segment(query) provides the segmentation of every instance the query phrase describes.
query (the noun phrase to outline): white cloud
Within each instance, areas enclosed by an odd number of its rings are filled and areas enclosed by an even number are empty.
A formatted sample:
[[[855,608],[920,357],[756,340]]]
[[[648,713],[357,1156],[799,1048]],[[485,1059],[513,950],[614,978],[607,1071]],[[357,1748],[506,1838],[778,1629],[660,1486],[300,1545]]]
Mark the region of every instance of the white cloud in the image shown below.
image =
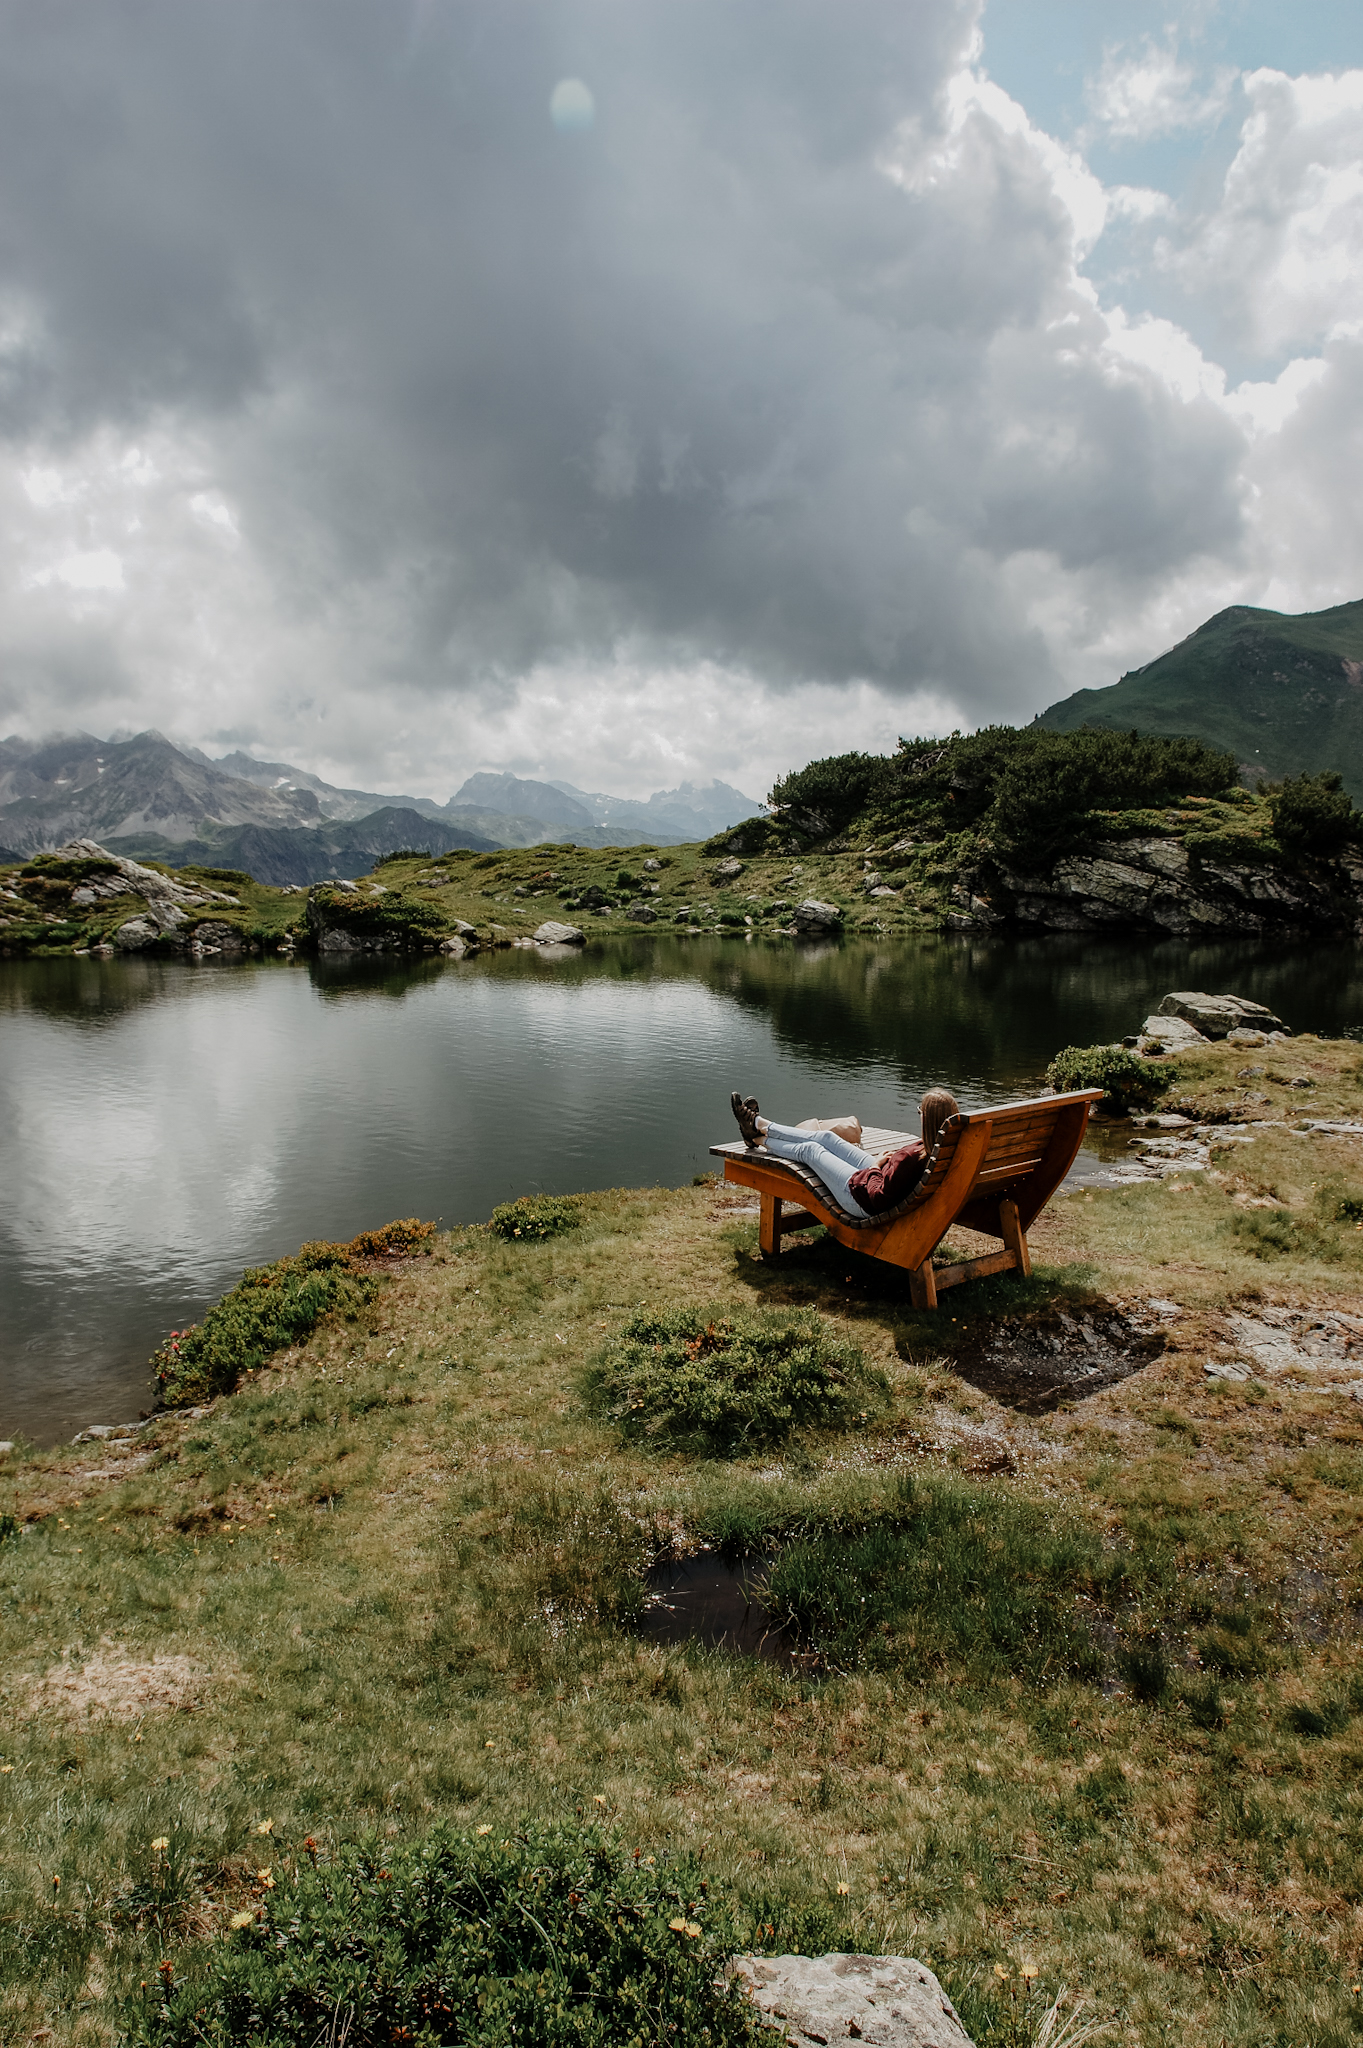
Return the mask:
[[[1233,67],[1220,67],[1210,79],[1200,83],[1194,65],[1180,57],[1176,32],[1170,28],[1162,45],[1148,36],[1136,51],[1123,44],[1106,49],[1100,70],[1088,87],[1089,104],[1098,126],[1114,140],[1145,141],[1185,130],[1215,126],[1226,110],[1237,73]]]
[[[1251,107],[1217,205],[1195,227],[1186,240],[1165,250],[1165,259],[1192,291],[1216,297],[1242,348],[1271,356],[1293,347],[1312,346],[1363,321],[1363,70],[1295,78],[1263,68],[1245,76],[1242,86]]]

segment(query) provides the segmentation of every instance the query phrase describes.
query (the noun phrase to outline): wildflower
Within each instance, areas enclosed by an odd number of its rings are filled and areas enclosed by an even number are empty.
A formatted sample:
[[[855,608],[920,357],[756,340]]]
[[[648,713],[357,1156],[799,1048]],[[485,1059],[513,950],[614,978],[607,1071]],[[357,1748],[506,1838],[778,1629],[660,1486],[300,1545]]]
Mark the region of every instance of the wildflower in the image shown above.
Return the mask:
[[[54,1875],[52,1879],[52,1885],[54,1897],[54,1902],[61,1885],[61,1880],[59,1875]]]
[[[6,1775],[11,1774],[14,1768],[12,1764],[6,1764],[0,1767],[0,1775]]]
[[[607,1802],[605,1795],[594,1795],[594,1803],[600,1806],[605,1806]]]
[[[163,1835],[152,1839],[150,1846],[153,1852],[163,1852],[169,1848],[169,1838]]]
[[[1032,1962],[1026,1962],[1021,1967],[1021,1975],[1024,1981],[1030,1984],[1039,1974],[1039,1966]]]
[[[476,1831],[479,1837],[486,1836],[492,1832],[492,1828],[491,1824],[481,1824]]]
[[[687,1936],[694,1939],[699,1937],[702,1931],[699,1923],[691,1922],[687,1922],[683,1928]]]
[[[493,1749],[495,1746],[495,1742],[489,1739],[485,1743],[485,1749]]]
[[[1003,1965],[996,1963],[994,1966],[994,1973],[996,1977],[1003,1981],[1007,1981],[1009,1977],[1010,1973]]]
[[[253,1832],[259,1836],[267,1836],[273,1833],[274,1823],[272,1817],[262,1820],[255,1825]]]
[[[669,1930],[681,1933],[685,1933],[687,1924],[684,1918],[680,1917],[675,1917],[669,1921]]]
[[[837,1894],[840,1896],[847,1896],[850,1892],[850,1884],[844,1881],[837,1884]]]
[[[256,1871],[256,1881],[266,1889],[275,1889],[271,1868],[267,1867]]]
[[[230,1917],[229,1926],[232,1930],[239,1931],[251,1925],[254,1919],[254,1914],[246,1909],[235,1913]]]
[[[309,1835],[305,1837],[304,1848],[306,1852],[315,1864],[317,1851],[317,1844],[315,1838]]]
[[[168,1959],[162,1961],[158,1966],[158,1970],[168,1985],[173,1975],[174,1963]]]

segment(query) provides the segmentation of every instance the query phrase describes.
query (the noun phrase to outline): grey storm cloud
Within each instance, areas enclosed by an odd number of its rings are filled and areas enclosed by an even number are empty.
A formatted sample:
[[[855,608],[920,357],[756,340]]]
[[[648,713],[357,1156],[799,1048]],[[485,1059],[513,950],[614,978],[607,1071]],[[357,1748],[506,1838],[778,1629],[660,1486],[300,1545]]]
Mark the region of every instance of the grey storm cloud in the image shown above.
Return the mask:
[[[1003,564],[1031,549],[1099,588],[1147,590],[1201,550],[1233,555],[1240,535],[1239,436],[1222,409],[1101,363],[1102,317],[1075,281],[1075,227],[1028,137],[967,114],[951,127],[942,87],[966,59],[979,10],[972,0],[423,0],[408,9],[374,0],[112,0],[77,10],[28,1],[0,11],[0,427],[16,446],[70,447],[99,430],[170,424],[199,436],[280,607],[306,617],[367,589],[391,620],[390,671],[419,689],[489,686],[560,658],[719,662],[777,685],[866,679],[892,695],[936,687],[976,716],[1014,713],[1058,681],[1046,643],[1004,583]],[[550,120],[550,94],[565,77],[588,85],[596,119],[566,131]]]

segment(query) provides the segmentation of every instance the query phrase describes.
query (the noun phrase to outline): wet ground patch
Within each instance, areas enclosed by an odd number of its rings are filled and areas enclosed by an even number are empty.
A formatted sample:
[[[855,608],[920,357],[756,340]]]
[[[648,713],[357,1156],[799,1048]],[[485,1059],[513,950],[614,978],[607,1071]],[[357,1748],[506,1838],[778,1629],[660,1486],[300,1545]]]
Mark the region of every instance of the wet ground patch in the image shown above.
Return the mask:
[[[1164,1352],[1166,1339],[1154,1312],[1130,1312],[1100,1301],[1073,1313],[1057,1308],[958,1325],[947,1353],[953,1369],[971,1385],[1002,1405],[1027,1414],[1045,1413],[1091,1396],[1132,1377]],[[922,1346],[917,1330],[911,1339],[900,1338],[897,1348],[904,1357]]]
[[[756,1559],[728,1560],[719,1551],[703,1550],[684,1558],[670,1559],[656,1565],[647,1573],[647,1591],[640,1621],[641,1633],[650,1641],[672,1644],[692,1642],[792,1668],[808,1666],[812,1653],[799,1645],[791,1631],[774,1620],[763,1600],[769,1561]]]

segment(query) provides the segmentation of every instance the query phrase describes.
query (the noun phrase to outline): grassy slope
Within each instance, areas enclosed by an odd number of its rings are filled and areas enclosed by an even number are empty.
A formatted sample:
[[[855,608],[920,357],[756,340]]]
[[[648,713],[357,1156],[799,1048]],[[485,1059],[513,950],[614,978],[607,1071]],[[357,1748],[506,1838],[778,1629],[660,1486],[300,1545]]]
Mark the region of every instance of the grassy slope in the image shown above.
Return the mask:
[[[1339,2044],[1353,2039],[1363,1878],[1363,1717],[1342,1708],[1319,1738],[1295,1732],[1288,1712],[1346,1697],[1363,1583],[1363,1409],[1289,1374],[1266,1386],[1207,1382],[1202,1363],[1227,1347],[1226,1307],[1259,1299],[1356,1307],[1363,1245],[1351,1225],[1280,1255],[1238,1226],[1266,1187],[1305,1226],[1321,1179],[1361,1180],[1357,1144],[1279,1132],[1214,1158],[1211,1174],[1064,1198],[1033,1233],[1038,1277],[963,1290],[936,1319],[913,1313],[894,1275],[818,1243],[763,1266],[742,1191],[703,1187],[590,1196],[582,1231],[541,1245],[505,1244],[474,1227],[401,1269],[360,1323],[329,1327],[200,1419],[165,1418],[141,1448],[78,1447],[10,1460],[2,1500],[29,1526],[0,1549],[0,1656],[5,1702],[0,1970],[4,2039],[108,2040],[114,1997],[170,1956],[181,1971],[262,1888],[254,1873],[361,1830],[410,1839],[443,1817],[473,1826],[603,1807],[629,1843],[693,1845],[736,1892],[758,1945],[904,1950],[939,1967],[982,2041],[1019,2038],[994,2029],[993,1963],[1036,1958],[1042,1987],[1085,1986],[1132,2043]],[[1148,1586],[1151,1610],[1118,1617],[1128,1635],[1159,1629],[1177,1665],[1219,1641],[1222,1676],[1183,1671],[1161,1704],[1143,1705],[1122,1684],[1032,1683],[959,1665],[917,1684],[887,1665],[813,1677],[639,1640],[632,1631],[641,1566],[659,1540],[732,1522],[861,1521],[884,1509],[904,1469],[995,1466],[1006,1447],[1018,1473],[973,1482],[1046,1523],[1074,1513]],[[732,1469],[626,1447],[581,1412],[577,1371],[636,1305],[811,1303],[892,1378],[892,1406],[858,1431]],[[1174,1350],[1120,1387],[1037,1422],[998,1407],[951,1371],[951,1354],[1002,1311],[1094,1297],[1183,1301]],[[195,1711],[88,1716],[41,1680],[101,1654],[108,1666],[183,1655],[197,1668]],[[1300,1042],[1290,1064],[1315,1072],[1319,1100],[1357,1115],[1363,1103],[1357,1047]],[[1226,1109],[1243,1053],[1201,1053],[1184,1091]]]
[[[1318,613],[1293,616],[1239,606],[1218,615],[1177,646],[1107,689],[1080,691],[1040,713],[1041,725],[1068,732],[1086,725],[1193,736],[1232,750],[1243,767],[1272,780],[1305,771],[1338,770],[1356,802],[1363,802],[1363,684],[1349,678],[1343,664],[1363,662],[1363,600]]]
[[[0,893],[0,914],[0,946],[35,957],[68,953],[108,942],[121,925],[147,911],[147,900],[135,894],[124,894],[86,907],[71,903],[71,890],[79,884],[61,876],[24,875],[24,864],[0,865]],[[304,898],[301,894],[282,891],[238,872],[188,867],[179,870],[159,868],[191,888],[198,879],[212,889],[239,897],[239,907],[210,903],[189,915],[237,926],[247,940],[265,947],[278,944],[290,930],[302,930]]]

